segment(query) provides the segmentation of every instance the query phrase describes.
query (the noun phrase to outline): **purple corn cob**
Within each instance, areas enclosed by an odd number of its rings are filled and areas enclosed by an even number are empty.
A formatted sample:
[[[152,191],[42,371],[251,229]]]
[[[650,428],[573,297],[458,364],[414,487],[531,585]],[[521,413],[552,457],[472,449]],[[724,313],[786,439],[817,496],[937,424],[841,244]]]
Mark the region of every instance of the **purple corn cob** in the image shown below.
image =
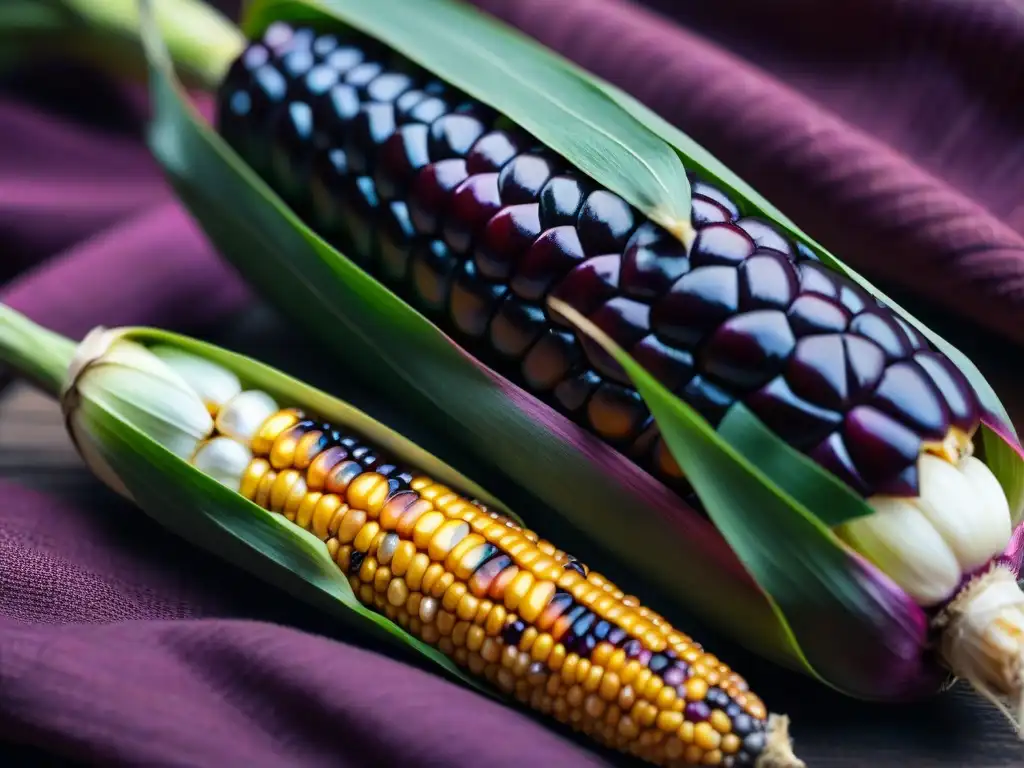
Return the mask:
[[[469,98],[367,37],[322,35],[277,23],[238,58],[221,88],[218,127],[224,137],[310,225],[371,274],[430,317],[481,360],[621,451],[661,480],[695,500],[641,398],[616,362],[546,308],[546,297],[557,296],[591,319],[658,379],[715,425],[738,400],[790,445],[808,455],[862,495],[917,493],[917,458],[923,450],[952,454],[973,434],[981,419],[977,397],[959,370],[898,316],[846,278],[822,265],[806,247],[791,240],[768,221],[746,215],[728,195],[690,172],[696,240],[690,248],[492,110]]]

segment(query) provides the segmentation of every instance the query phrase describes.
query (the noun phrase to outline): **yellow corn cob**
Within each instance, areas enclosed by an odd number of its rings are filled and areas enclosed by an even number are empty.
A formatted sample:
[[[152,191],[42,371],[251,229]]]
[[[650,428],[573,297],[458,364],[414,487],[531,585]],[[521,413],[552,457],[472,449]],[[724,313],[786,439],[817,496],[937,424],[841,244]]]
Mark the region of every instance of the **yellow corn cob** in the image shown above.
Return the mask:
[[[358,599],[522,703],[589,735],[600,743],[663,766],[803,766],[789,749],[786,718],[772,715],[739,675],[659,616],[566,553],[507,518],[414,471],[395,466],[362,440],[314,420],[295,407],[282,409],[264,392],[240,391],[219,405],[207,399],[216,427],[191,458],[193,464],[265,509],[281,514],[321,539],[346,575]]]

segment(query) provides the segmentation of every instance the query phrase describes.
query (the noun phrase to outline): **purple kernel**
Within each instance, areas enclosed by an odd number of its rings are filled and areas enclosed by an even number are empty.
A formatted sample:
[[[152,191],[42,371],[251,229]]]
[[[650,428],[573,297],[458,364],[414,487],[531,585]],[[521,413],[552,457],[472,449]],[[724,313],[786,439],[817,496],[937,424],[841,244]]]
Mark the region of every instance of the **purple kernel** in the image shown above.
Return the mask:
[[[732,266],[738,265],[753,254],[755,250],[754,241],[744,232],[733,224],[711,224],[699,230],[691,250],[690,261],[694,267],[711,266],[715,265]]]
[[[511,289],[522,298],[538,302],[546,295],[556,281],[562,278],[584,259],[584,254],[574,227],[564,226],[547,230],[533,243],[521,262],[510,284]]]
[[[659,336],[670,342],[686,347],[696,347],[717,325],[738,313],[739,291],[737,271],[733,267],[711,266],[693,270],[678,280],[653,308],[651,318],[652,325]]]
[[[715,332],[700,353],[698,365],[709,376],[733,387],[747,389],[762,386],[778,372],[792,352],[796,342],[784,313],[776,310],[757,310],[732,317],[723,323]]]
[[[940,393],[950,412],[952,424],[966,432],[972,431],[980,419],[980,405],[972,387],[962,372],[945,357],[936,352],[926,351],[918,351],[913,358],[921,367]]]
[[[580,209],[584,203],[585,189],[581,180],[568,176],[555,176],[548,180],[540,192],[539,197],[542,227],[546,230],[554,227],[565,226],[575,227]]]
[[[497,214],[500,209],[500,200],[497,184],[497,173],[472,175],[454,190],[449,208],[449,213],[444,226],[445,238],[451,248],[462,255],[468,252],[473,241],[491,218]]]
[[[461,114],[448,114],[433,122],[430,126],[430,150],[431,156],[434,160],[466,156],[474,144],[483,134],[485,129],[481,122],[474,117]]]
[[[907,361],[894,364],[888,367],[874,393],[872,404],[917,431],[923,436],[938,439],[944,438],[950,424],[949,412],[938,390],[918,362]]]
[[[549,163],[539,155],[529,154],[520,154],[503,167],[499,176],[499,188],[503,204],[510,205],[532,203],[536,202],[542,188],[551,175],[551,169]]]
[[[822,467],[850,486],[855,491],[862,494],[867,494],[868,486],[860,475],[855,464],[848,451],[839,431],[833,433],[810,452],[809,456]]]
[[[469,172],[475,174],[500,171],[519,151],[519,147],[508,133],[503,131],[494,131],[484,135],[477,140],[470,150],[466,158]]]
[[[801,292],[818,294],[827,298],[838,299],[839,289],[836,283],[836,274],[819,263],[805,262],[798,265],[800,276]]]
[[[670,390],[674,391],[685,384],[694,375],[694,358],[690,352],[669,346],[660,341],[655,335],[651,334],[638,341],[629,351],[632,358]]]
[[[550,295],[566,303],[585,316],[589,315],[617,294],[621,260],[618,256],[609,254],[588,259],[574,268],[557,286]],[[572,327],[568,320],[552,310],[551,315],[553,321]]]
[[[625,294],[643,300],[651,300],[661,296],[690,269],[690,260],[685,247],[680,241],[655,224],[647,221],[637,229],[627,244],[623,259],[622,272],[622,289]]]
[[[487,223],[482,233],[479,244],[475,251],[474,257],[481,275],[492,280],[507,280],[514,271],[518,262],[540,233],[538,207],[535,203],[508,206],[498,213]]]
[[[698,701],[696,702],[688,702],[685,708],[685,716],[686,720],[694,723],[707,721],[710,717],[711,713],[710,709],[704,701]]]
[[[915,433],[888,416],[868,406],[858,406],[847,414],[843,429],[845,443],[861,477],[870,483],[882,481],[898,473],[911,463],[915,462],[921,447],[921,440]]]
[[[731,218],[736,219],[740,217],[740,212],[736,204],[722,191],[708,183],[701,181],[697,181],[691,184],[692,195],[702,197],[715,202],[728,211]]]
[[[905,358],[912,350],[910,342],[903,330],[890,316],[883,314],[884,310],[863,312],[855,316],[850,324],[849,330],[873,341],[884,350],[889,360],[893,361]]]
[[[842,332],[846,330],[849,323],[850,317],[846,310],[830,299],[814,294],[806,294],[797,297],[790,306],[788,312],[791,327],[798,338],[815,334]]]
[[[708,199],[694,196],[692,200],[691,216],[691,220],[694,226],[698,228],[717,223],[722,223],[730,221],[732,217],[727,209],[721,205]]]
[[[419,171],[415,179],[410,200],[410,214],[414,225],[419,233],[427,235],[436,234],[439,228],[440,221],[446,213],[453,190],[466,179],[467,175],[464,161],[460,159],[449,159],[427,166]]]
[[[620,197],[606,190],[598,190],[590,193],[579,212],[577,225],[581,243],[586,254],[593,256],[612,253],[621,254],[635,226],[635,217],[628,203]]]
[[[753,240],[758,247],[771,249],[791,257],[793,253],[793,247],[787,238],[768,222],[758,218],[747,217],[737,220],[736,225],[745,231]]]
[[[740,308],[744,311],[759,309],[786,309],[796,296],[799,288],[796,271],[791,261],[781,254],[760,251],[756,253],[744,262],[739,268],[740,280]]]
[[[779,376],[764,387],[747,398],[744,402],[766,426],[793,447],[800,449],[815,445],[843,423],[841,414],[817,406],[797,396],[783,377]]]

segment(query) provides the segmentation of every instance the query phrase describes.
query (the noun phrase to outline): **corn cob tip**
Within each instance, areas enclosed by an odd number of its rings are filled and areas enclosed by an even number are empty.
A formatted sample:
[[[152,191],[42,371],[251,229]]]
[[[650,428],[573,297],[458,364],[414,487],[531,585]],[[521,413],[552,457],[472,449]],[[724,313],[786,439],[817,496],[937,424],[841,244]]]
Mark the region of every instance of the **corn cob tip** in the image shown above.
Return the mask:
[[[1005,564],[997,564],[969,581],[934,622],[940,631],[939,654],[954,676],[966,680],[978,692],[990,701],[1007,717],[1020,737],[1024,740],[1024,594],[1011,570]]]
[[[768,720],[766,747],[755,764],[755,768],[805,768],[805,763],[794,754],[792,747],[792,740],[789,734],[789,717],[785,715],[771,714]]]

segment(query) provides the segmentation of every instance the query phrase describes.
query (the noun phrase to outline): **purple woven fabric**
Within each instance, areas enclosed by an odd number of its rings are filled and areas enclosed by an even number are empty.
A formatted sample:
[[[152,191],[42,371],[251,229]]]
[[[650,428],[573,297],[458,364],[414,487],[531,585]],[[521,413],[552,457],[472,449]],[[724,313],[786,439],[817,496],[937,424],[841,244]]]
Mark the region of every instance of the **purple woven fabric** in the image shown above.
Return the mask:
[[[872,277],[905,290],[954,326],[973,324],[1024,342],[1024,156],[1021,113],[1024,25],[1020,4],[961,0],[762,3],[745,0],[698,4],[653,0],[648,3],[692,26],[686,29],[621,0],[475,0],[484,7],[630,91],[706,145],[840,256]],[[103,765],[309,765],[580,766],[601,764],[601,757],[522,715],[406,663],[358,647],[359,637],[163,532],[103,489],[73,501],[57,488],[43,494],[4,480],[0,484],[0,738],[57,755]],[[251,298],[171,195],[142,142],[144,94],[63,65],[23,73],[0,94],[0,297],[38,321],[76,338],[95,324],[153,324],[203,334],[250,306]],[[998,359],[986,371],[1007,399],[1013,363]]]

